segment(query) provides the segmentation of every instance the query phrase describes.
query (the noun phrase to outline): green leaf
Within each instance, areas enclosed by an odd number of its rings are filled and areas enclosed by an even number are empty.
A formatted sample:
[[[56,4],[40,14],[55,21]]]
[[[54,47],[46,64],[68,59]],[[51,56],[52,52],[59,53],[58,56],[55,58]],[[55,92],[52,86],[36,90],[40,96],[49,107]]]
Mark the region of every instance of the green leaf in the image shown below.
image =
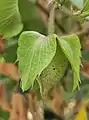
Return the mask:
[[[54,35],[47,37],[44,36],[36,32],[32,31],[26,31],[28,32],[23,32],[20,37],[19,40],[19,44],[18,42],[19,47],[17,53],[17,57],[19,61],[19,67],[21,72],[22,88],[24,90],[26,90],[31,87],[34,82],[35,78],[40,75],[42,71],[46,68],[51,61],[54,56],[56,52],[56,37]]]
[[[89,14],[86,18],[87,21],[89,21]]]
[[[89,11],[89,0],[84,0],[84,3],[83,12]]]
[[[0,34],[7,38],[15,36],[20,33],[23,27],[23,24],[21,22],[21,18],[18,7],[18,0],[0,0]]]
[[[0,120],[9,120],[9,113],[4,111],[0,108]]]
[[[44,22],[41,17],[39,13],[39,11],[36,5],[33,4],[27,0],[19,0],[19,7],[21,16],[23,21],[24,27],[24,31],[28,31],[26,30],[30,31],[33,30],[34,31],[38,31],[36,32],[47,34],[48,30],[47,32],[47,27],[46,27]],[[25,8],[27,9],[24,9]]]
[[[83,7],[83,2],[84,4],[83,0],[71,0],[74,5],[80,9],[84,8]]]
[[[71,65],[74,75],[74,88],[72,89],[74,89],[79,85],[80,77],[80,66],[81,62],[80,58],[81,56],[81,52],[80,51],[81,47],[79,39],[76,35],[68,35],[70,36],[66,36],[58,38],[58,40],[59,44],[64,52],[65,55],[69,61]]]
[[[16,61],[17,57],[17,53],[18,43],[17,39],[12,38],[12,39],[7,40],[6,43],[6,47],[4,53],[5,53],[4,56],[6,62],[11,62],[12,63]]]
[[[88,20],[89,14],[89,0],[84,0],[84,5],[81,11],[80,17],[82,17],[86,19],[87,20]]]
[[[53,86],[58,85],[59,87],[60,81],[64,75],[66,69],[68,65],[68,61],[60,46],[57,44],[57,48],[56,53],[49,65],[45,68],[39,77],[39,80],[42,86],[42,95],[43,99],[47,98],[48,93],[52,87],[55,87]]]
[[[34,5],[36,2],[36,0],[28,0],[28,1],[33,3]]]
[[[4,57],[0,56],[0,63],[6,62],[5,61]]]

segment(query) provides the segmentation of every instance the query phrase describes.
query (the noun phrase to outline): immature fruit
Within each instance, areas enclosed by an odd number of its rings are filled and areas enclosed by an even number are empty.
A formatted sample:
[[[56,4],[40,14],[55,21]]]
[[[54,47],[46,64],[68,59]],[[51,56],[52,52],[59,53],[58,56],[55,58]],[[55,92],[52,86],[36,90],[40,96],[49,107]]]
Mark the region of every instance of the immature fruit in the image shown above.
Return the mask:
[[[51,88],[57,84],[59,84],[60,79],[62,78],[67,67],[68,63],[68,62],[65,56],[60,47],[61,46],[57,46],[57,50],[55,55],[53,59],[46,69],[43,71],[39,78],[39,79],[41,83],[43,88],[43,93],[42,94],[45,98],[46,96],[46,95]]]

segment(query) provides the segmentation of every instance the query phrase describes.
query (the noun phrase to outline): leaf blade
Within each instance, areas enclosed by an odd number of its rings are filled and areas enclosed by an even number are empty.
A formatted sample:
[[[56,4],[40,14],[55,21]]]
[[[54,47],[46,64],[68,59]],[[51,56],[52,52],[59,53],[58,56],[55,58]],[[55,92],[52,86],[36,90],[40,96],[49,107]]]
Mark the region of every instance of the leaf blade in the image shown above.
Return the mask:
[[[49,38],[46,37],[36,32],[30,31],[26,32],[23,32],[20,37],[19,40],[19,46],[17,54],[18,56],[19,63],[19,67],[21,72],[22,82],[22,89],[25,90],[29,88],[29,86],[30,88],[35,79],[37,75],[40,75],[42,71],[46,68],[51,61],[54,56],[56,52],[56,40],[54,35]],[[24,64],[23,62],[24,60]]]
[[[4,0],[0,0],[0,34],[7,38],[12,37],[20,33],[23,27],[23,25],[21,21],[21,18],[18,7],[18,0],[6,0],[8,1]]]
[[[84,4],[83,11],[84,12],[88,11],[89,13],[89,0],[84,0]]]
[[[79,85],[80,77],[80,73],[79,75],[80,71],[80,66],[81,62],[80,58],[81,56],[81,52],[80,51],[81,47],[78,37],[75,35],[68,35],[70,36],[66,36],[58,38],[58,40],[59,44],[62,49],[64,53],[71,65],[72,69],[72,70],[74,73],[74,85],[73,90],[75,90],[75,88]]]

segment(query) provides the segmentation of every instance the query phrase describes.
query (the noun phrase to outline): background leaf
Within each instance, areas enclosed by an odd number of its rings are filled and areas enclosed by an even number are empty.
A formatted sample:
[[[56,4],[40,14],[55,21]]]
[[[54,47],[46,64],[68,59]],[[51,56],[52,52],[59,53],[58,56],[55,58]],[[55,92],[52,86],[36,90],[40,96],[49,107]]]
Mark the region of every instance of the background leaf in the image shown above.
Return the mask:
[[[60,45],[65,54],[71,65],[72,69],[74,73],[74,90],[78,85],[78,83],[80,79],[80,69],[81,59],[80,61],[81,53],[80,51],[81,47],[80,42],[78,37],[74,35],[68,35],[70,36],[66,36],[58,38],[59,45]]]
[[[27,0],[33,3],[36,3],[36,0]]]
[[[8,40],[7,40],[5,44],[6,46],[4,56],[6,62],[15,63],[15,62],[17,58],[17,51],[18,43],[17,39],[13,38]]]
[[[0,0],[0,34],[4,36],[5,37],[11,37],[16,35],[20,33],[23,27],[23,24],[21,22],[21,18],[18,7],[18,0]]]
[[[86,20],[89,20],[89,0],[84,0],[84,4],[82,10],[80,11],[82,11],[81,15],[83,18],[84,16]]]
[[[84,6],[83,10],[84,12],[88,11],[89,13],[89,0],[84,0]]]
[[[9,113],[6,112],[1,110],[0,108],[0,120],[8,120],[9,118]]]
[[[34,81],[38,74],[39,75],[40,75],[42,71],[46,68],[51,61],[55,54],[56,50],[56,39],[53,34],[53,36],[46,37],[36,32],[30,31],[28,32],[23,32],[20,37],[19,40],[19,46],[17,54],[19,62],[19,67],[21,72],[22,88],[24,90],[28,90],[26,89],[30,88]]]
[[[5,61],[4,57],[0,56],[0,63],[6,62]]]
[[[23,23],[24,27],[24,29],[23,27],[24,31],[35,31],[45,34],[47,34],[47,29],[43,21],[42,20],[41,15],[38,13],[40,13],[38,7],[34,4],[36,3],[32,4],[33,3],[28,0],[20,0],[18,1],[19,3],[19,8]],[[25,8],[27,9],[24,9]]]

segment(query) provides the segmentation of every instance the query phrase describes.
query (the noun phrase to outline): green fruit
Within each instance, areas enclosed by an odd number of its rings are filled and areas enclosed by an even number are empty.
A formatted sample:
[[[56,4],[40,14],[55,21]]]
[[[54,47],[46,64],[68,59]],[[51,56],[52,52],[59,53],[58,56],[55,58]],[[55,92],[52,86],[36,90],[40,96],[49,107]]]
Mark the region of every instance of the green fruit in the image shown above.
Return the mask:
[[[67,67],[68,63],[68,62],[65,56],[60,47],[61,46],[57,46],[57,50],[55,55],[53,59],[46,69],[42,72],[39,78],[39,79],[41,83],[43,92],[42,90],[42,96],[44,96],[45,97],[50,89],[54,86],[58,84],[59,84],[60,80],[63,76]]]

